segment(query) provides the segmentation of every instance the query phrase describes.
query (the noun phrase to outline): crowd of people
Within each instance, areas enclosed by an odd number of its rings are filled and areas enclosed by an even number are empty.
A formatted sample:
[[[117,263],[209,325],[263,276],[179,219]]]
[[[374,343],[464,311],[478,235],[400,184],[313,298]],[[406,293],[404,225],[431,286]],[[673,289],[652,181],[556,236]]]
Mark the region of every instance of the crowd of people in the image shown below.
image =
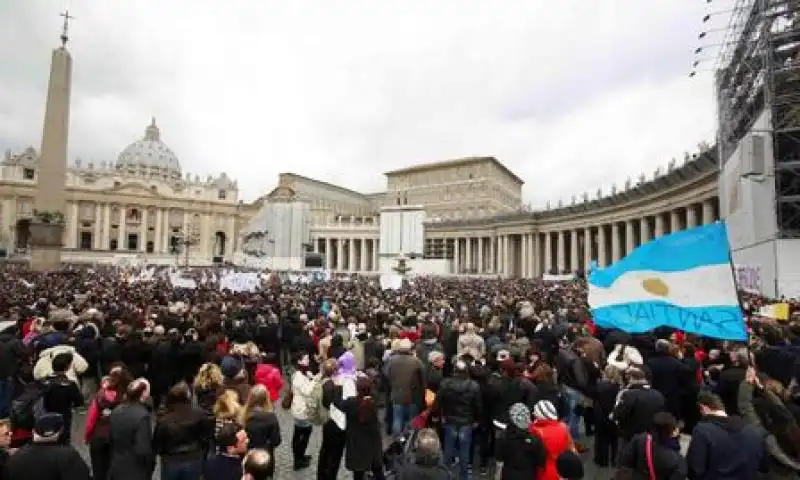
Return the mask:
[[[547,282],[539,280],[414,278],[399,289],[383,290],[376,278],[351,277],[320,282],[289,283],[271,275],[258,289],[236,292],[220,288],[211,274],[192,288],[175,288],[165,275],[138,281],[116,268],[67,266],[56,272],[35,273],[22,266],[4,265],[0,273],[0,435],[0,479],[151,480],[158,462],[162,480],[255,480],[285,478],[291,473],[275,461],[279,449],[290,451],[295,472],[316,465],[318,480],[337,479],[342,466],[355,478],[444,479],[490,478],[555,480],[583,478],[587,461],[614,472],[615,478],[724,480],[792,479],[800,473],[800,364],[796,345],[800,345],[800,321],[778,322],[750,317],[751,340],[745,345],[665,329],[638,335],[595,327],[587,306],[585,281]],[[294,420],[291,438],[283,438],[278,418],[281,409]],[[744,295],[744,308],[752,315],[766,299]],[[86,409],[85,426],[73,434],[75,409]],[[322,432],[319,452],[308,449],[313,429]],[[88,445],[88,462],[74,448],[80,441]],[[681,435],[688,439],[688,448],[681,448]]]

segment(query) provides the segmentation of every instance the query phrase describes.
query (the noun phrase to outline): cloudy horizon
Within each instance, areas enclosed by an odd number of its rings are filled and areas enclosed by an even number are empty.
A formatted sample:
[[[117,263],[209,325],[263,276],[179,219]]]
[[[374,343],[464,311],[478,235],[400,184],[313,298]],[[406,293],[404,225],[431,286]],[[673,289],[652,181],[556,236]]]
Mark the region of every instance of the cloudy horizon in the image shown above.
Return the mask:
[[[366,193],[384,190],[383,172],[416,164],[470,156],[494,156],[525,180],[524,199],[537,207],[624,183],[693,152],[699,142],[713,143],[716,119],[711,73],[687,77],[706,2],[617,0],[588,9],[578,0],[516,2],[459,0],[373,2],[354,0],[284,2],[229,0],[223,8],[208,0],[119,0],[113,3],[71,0],[70,48],[74,61],[69,161],[113,162],[124,147],[141,137],[152,115],[157,118],[163,141],[176,152],[184,172],[216,175],[224,171],[239,182],[241,198],[250,201],[272,190],[280,172],[289,171]],[[51,49],[57,45],[61,22],[56,4],[44,0],[0,4],[0,146],[17,152],[29,145],[39,148]]]

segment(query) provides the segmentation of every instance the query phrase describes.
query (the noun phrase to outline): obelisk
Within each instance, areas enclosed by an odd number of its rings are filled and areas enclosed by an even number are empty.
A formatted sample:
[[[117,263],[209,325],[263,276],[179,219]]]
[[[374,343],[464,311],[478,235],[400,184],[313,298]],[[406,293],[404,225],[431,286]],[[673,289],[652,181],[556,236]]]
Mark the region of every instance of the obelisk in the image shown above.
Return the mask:
[[[72,57],[67,49],[69,20],[73,18],[67,11],[61,14],[64,18],[60,47],[53,50],[52,56],[41,147],[38,168],[38,179],[34,201],[34,217],[31,223],[30,242],[31,250],[30,265],[33,270],[42,271],[58,269],[60,264],[66,212],[66,203],[65,194],[72,66]]]

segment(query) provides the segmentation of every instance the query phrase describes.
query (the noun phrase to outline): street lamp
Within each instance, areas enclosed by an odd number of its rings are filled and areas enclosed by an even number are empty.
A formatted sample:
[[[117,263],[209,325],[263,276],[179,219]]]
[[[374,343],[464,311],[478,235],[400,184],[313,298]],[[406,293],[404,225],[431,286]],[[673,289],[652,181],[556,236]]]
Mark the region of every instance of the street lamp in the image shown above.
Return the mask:
[[[181,252],[181,247],[183,250],[185,267],[188,268],[189,264],[189,258],[190,248],[194,245],[198,244],[200,239],[200,234],[198,226],[192,221],[190,221],[184,230],[175,235],[173,244],[171,247],[171,253],[175,254],[176,258],[176,267],[179,263],[179,255]]]

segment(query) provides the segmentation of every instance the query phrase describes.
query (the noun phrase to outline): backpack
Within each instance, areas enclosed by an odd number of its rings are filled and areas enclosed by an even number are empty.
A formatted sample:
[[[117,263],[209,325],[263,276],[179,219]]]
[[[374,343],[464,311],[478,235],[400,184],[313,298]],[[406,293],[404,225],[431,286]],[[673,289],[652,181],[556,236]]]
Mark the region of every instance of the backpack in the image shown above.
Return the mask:
[[[13,427],[28,430],[32,430],[37,419],[47,412],[44,405],[44,398],[49,388],[49,383],[34,381],[27,384],[21,395],[12,401],[10,409],[10,413],[9,417]]]
[[[323,392],[323,386],[325,382],[330,380],[326,378],[315,379],[310,395],[306,398],[306,411],[308,420],[316,425],[323,425],[329,420],[330,416],[329,409],[324,407],[322,402]]]

